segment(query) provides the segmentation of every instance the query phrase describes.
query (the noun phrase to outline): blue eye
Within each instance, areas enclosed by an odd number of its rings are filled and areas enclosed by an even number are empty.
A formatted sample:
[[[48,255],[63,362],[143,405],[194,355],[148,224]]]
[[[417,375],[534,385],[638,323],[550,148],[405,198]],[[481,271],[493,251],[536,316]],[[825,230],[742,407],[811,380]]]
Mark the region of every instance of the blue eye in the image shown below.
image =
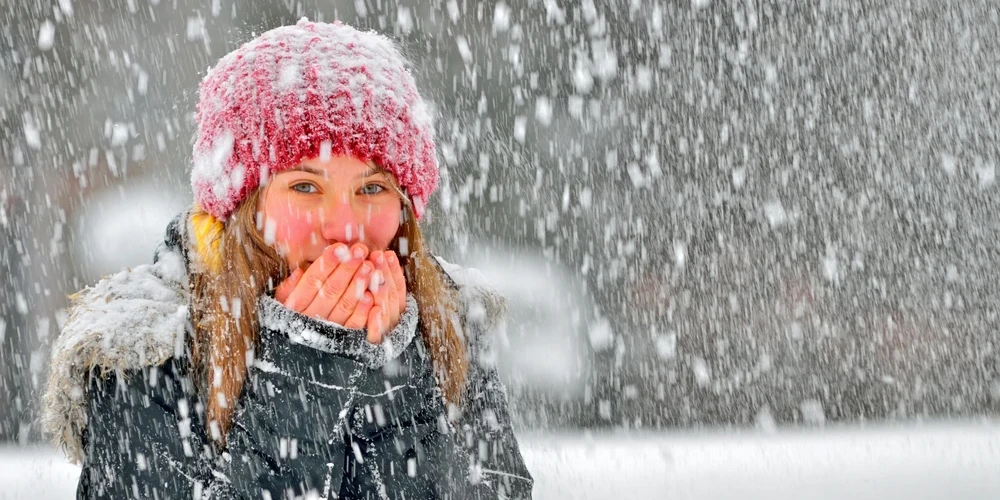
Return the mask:
[[[362,194],[371,195],[375,195],[379,194],[385,190],[385,188],[378,184],[371,183],[364,185],[361,189]]]
[[[308,183],[300,183],[294,184],[290,186],[292,190],[300,193],[309,194],[315,193],[318,191],[315,185]]]

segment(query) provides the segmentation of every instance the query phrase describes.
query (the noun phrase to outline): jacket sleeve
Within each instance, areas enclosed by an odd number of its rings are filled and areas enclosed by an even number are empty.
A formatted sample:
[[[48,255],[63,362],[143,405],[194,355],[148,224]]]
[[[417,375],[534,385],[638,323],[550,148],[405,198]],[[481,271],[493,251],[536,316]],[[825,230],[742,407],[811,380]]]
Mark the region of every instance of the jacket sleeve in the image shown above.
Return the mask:
[[[521,499],[531,499],[533,479],[525,464],[512,426],[507,395],[495,367],[481,363],[478,356],[471,361],[466,393],[465,408],[460,423],[461,444],[468,453],[475,472],[481,481],[490,485],[497,493],[500,498]]]
[[[84,436],[84,455],[77,498],[219,498],[225,495],[213,494],[213,477],[210,469],[200,428],[199,406],[190,385],[176,361],[171,360],[161,366],[102,375],[97,368],[91,372],[87,397],[87,426]]]
[[[507,393],[495,366],[495,340],[506,321],[506,300],[493,289],[488,280],[474,269],[466,269],[437,258],[441,270],[455,284],[465,311],[463,318],[469,364],[461,415],[457,423],[458,445],[467,453],[471,467],[472,480],[488,485],[499,498],[531,499],[533,479],[524,462],[512,425]]]

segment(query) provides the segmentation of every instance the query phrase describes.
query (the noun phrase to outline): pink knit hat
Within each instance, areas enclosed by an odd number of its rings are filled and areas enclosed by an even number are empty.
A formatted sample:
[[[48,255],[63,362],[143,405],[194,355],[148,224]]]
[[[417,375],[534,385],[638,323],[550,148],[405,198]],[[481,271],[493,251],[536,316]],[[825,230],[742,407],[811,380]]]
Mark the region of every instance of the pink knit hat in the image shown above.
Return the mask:
[[[223,221],[253,189],[272,175],[322,153],[350,155],[374,163],[392,173],[411,200],[415,215],[419,218],[439,180],[432,119],[401,54],[391,41],[375,32],[362,32],[341,23],[315,23],[302,19],[294,26],[281,27],[267,32],[223,57],[202,81],[196,119],[198,129],[193,156],[192,186],[198,206]]]

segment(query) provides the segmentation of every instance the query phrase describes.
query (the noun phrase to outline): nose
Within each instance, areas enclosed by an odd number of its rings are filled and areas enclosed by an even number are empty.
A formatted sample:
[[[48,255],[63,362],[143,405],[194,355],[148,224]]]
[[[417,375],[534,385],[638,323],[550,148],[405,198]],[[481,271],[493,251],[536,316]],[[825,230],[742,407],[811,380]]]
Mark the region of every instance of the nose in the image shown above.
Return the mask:
[[[365,215],[362,208],[351,202],[351,196],[337,196],[336,200],[326,205],[320,212],[321,225],[323,238],[329,242],[341,242],[349,245],[364,240],[364,229]]]

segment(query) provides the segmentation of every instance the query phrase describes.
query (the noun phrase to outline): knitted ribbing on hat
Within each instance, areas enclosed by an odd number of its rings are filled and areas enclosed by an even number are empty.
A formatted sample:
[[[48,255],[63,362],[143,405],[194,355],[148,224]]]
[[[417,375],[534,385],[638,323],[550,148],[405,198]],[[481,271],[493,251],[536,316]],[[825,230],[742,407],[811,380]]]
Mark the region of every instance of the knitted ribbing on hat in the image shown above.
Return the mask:
[[[293,26],[281,27],[267,32],[223,57],[202,81],[196,115],[197,133],[193,155],[192,186],[196,203],[212,216],[224,221],[248,194],[271,176],[306,159],[326,155],[349,155],[375,164],[392,173],[411,200],[417,218],[422,215],[426,201],[439,183],[432,119],[400,52],[390,40],[374,32],[362,32],[341,23],[314,23],[303,19]]]

